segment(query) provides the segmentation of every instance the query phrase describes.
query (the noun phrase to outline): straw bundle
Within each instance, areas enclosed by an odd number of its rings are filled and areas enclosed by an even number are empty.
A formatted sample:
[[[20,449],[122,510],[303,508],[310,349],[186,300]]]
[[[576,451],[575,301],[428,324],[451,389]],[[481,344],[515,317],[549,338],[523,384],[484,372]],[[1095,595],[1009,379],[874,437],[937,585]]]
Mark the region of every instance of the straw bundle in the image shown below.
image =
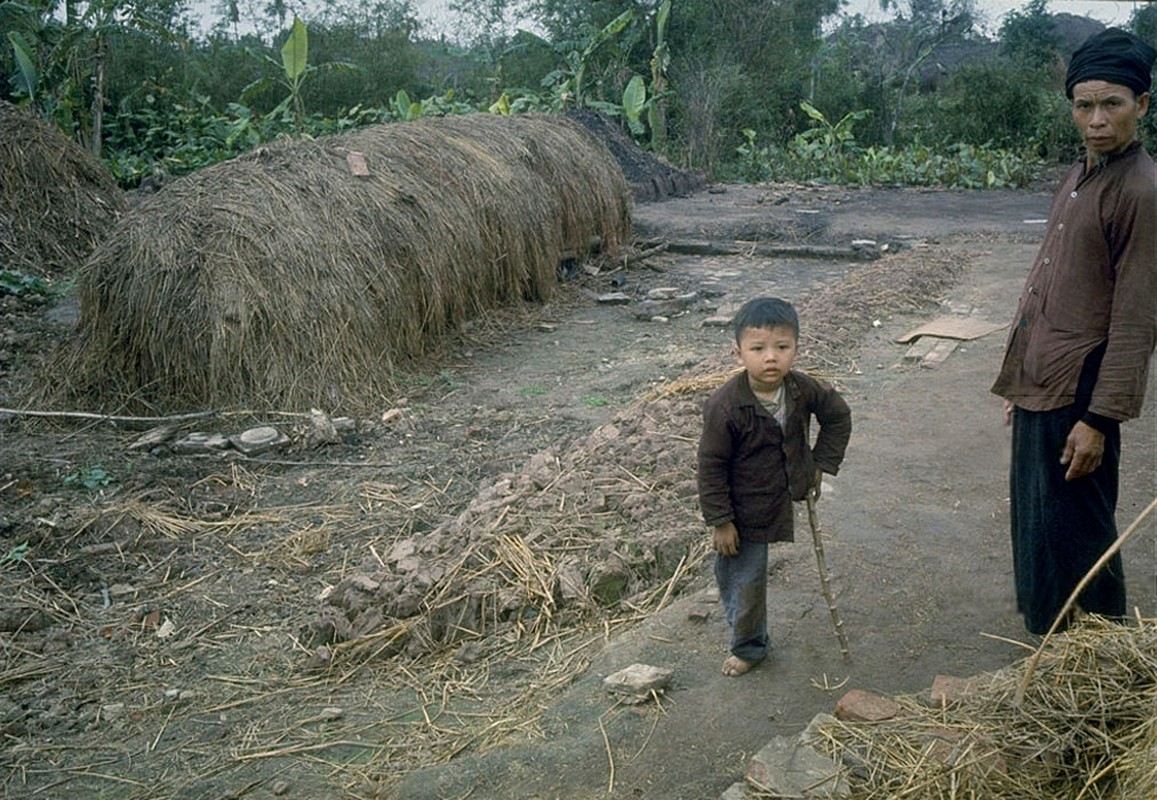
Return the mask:
[[[43,273],[70,273],[78,268],[107,233],[124,207],[124,198],[112,177],[96,159],[31,110],[0,101],[0,227],[0,248],[3,268]]]
[[[1025,661],[978,679],[975,690],[947,709],[928,708],[914,698],[898,698],[903,711],[897,718],[880,723],[832,723],[821,727],[822,745],[851,769],[853,797],[859,800],[940,800],[1136,800],[1157,796],[1157,620],[1126,626],[1090,617],[1045,648],[1021,707],[1013,702],[1025,668]]]
[[[126,215],[109,240],[85,265],[78,282],[82,313],[75,345],[60,371],[71,378],[70,392],[94,402],[176,408],[231,405],[309,407],[370,407],[389,388],[393,368],[427,351],[437,337],[501,304],[547,298],[556,284],[558,266],[565,252],[587,253],[596,238],[611,251],[629,236],[629,196],[624,177],[604,146],[576,124],[559,117],[470,115],[379,126],[321,140],[279,142],[178,180]],[[355,174],[362,159],[368,175]]]

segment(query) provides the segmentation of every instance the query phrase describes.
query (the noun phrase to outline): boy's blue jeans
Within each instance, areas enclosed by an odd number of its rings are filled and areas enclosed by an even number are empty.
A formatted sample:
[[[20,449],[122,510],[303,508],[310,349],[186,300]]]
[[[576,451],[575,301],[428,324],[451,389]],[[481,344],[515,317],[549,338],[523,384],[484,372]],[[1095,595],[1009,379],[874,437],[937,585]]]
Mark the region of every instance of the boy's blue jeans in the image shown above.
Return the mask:
[[[749,663],[757,663],[766,657],[772,646],[767,627],[766,594],[767,589],[768,543],[751,542],[740,538],[738,553],[734,556],[716,555],[714,569],[721,600],[731,632],[730,653]]]

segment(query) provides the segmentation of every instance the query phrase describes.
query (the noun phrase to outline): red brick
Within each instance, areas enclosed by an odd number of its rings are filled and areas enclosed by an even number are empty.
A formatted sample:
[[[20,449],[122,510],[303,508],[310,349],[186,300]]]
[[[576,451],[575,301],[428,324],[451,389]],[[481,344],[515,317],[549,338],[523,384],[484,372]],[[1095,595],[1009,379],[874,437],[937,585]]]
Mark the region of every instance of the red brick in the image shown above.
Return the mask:
[[[847,692],[836,704],[835,715],[838,719],[846,721],[876,722],[894,718],[899,712],[899,706],[891,700],[873,693],[858,689],[854,689]]]
[[[933,680],[929,695],[932,705],[938,707],[946,707],[959,701],[975,689],[975,680],[970,678],[960,678],[948,675],[937,675]]]

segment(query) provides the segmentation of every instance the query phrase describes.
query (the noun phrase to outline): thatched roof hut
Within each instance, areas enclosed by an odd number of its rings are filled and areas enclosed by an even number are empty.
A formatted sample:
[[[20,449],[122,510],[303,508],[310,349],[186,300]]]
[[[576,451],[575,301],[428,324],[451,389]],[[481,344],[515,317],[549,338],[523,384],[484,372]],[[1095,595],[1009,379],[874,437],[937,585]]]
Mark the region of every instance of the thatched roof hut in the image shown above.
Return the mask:
[[[59,370],[68,377],[73,402],[173,410],[229,406],[331,409],[374,406],[389,389],[393,368],[427,350],[432,339],[503,303],[548,297],[556,286],[559,263],[565,252],[586,253],[596,236],[606,250],[618,247],[630,234],[629,188],[605,146],[574,122],[551,116],[502,117],[480,114],[383,125],[325,139],[281,141],[177,180],[126,214],[106,243],[86,263],[78,279],[81,314],[75,343]]]
[[[40,118],[34,110],[0,101],[0,226],[0,266],[39,275],[69,274],[78,268],[107,233],[125,206],[124,196],[107,170],[86,150],[69,139],[57,128]]]

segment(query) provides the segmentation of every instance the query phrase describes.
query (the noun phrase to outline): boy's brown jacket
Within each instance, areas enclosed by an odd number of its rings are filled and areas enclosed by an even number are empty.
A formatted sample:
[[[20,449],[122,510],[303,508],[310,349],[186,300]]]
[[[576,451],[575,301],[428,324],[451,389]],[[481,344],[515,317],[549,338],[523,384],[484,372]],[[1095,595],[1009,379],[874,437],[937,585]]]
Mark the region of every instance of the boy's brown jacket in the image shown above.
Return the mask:
[[[851,410],[834,388],[794,370],[784,378],[786,417],[782,432],[751,390],[746,372],[740,373],[710,395],[704,406],[704,427],[698,448],[698,483],[701,512],[709,527],[733,520],[742,538],[754,541],[778,541],[791,538],[791,531],[776,530],[776,519],[783,519],[783,504],[805,499],[817,467],[827,474],[837,474],[851,434]],[[814,447],[809,447],[809,422],[813,414],[820,426]]]

